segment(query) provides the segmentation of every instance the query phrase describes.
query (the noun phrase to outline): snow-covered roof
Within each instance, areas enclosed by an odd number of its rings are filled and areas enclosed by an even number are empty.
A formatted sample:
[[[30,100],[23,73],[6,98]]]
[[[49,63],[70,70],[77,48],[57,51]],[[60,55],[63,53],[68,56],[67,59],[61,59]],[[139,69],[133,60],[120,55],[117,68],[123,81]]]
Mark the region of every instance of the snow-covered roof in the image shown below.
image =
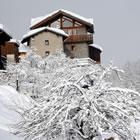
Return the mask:
[[[19,49],[18,47],[19,52],[25,52],[25,53],[29,51],[31,49],[29,47],[21,43],[20,44]]]
[[[10,39],[10,41],[9,42],[18,44],[19,46],[20,44],[20,42],[18,40],[14,39]]]
[[[10,37],[12,38],[12,36],[9,30],[2,24],[0,24],[0,30],[4,32]]]
[[[103,49],[101,46],[100,46],[96,44],[90,44],[89,46],[93,47],[100,50],[102,53]]]
[[[43,27],[39,28],[36,29],[32,30],[31,30],[26,34],[23,36],[22,41],[38,33],[46,30],[60,35],[65,36],[66,36],[67,38],[68,34],[66,34],[63,30],[55,28],[49,27]]]
[[[31,20],[31,24],[30,28],[31,28],[35,25],[48,18],[49,18],[54,15],[60,12],[61,12],[68,15],[80,20],[86,22],[88,24],[93,25],[93,19],[89,18],[89,19],[74,13],[67,10],[62,9],[58,9],[60,10],[57,10],[47,15],[35,18],[32,18]]]
[[[0,25],[0,29],[3,29],[3,25],[1,23]]]

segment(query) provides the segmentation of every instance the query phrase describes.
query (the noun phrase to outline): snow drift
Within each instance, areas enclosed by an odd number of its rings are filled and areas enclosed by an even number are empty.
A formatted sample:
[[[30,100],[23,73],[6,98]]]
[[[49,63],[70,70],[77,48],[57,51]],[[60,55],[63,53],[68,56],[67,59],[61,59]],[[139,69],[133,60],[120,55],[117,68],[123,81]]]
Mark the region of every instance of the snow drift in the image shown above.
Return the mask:
[[[22,120],[22,118],[17,111],[21,111],[20,108],[22,108],[22,112],[25,109],[29,109],[29,108],[31,105],[31,99],[23,95],[18,93],[15,89],[9,86],[0,86],[0,137],[4,139],[8,139],[10,140],[10,138],[14,140],[16,139],[16,137],[9,133],[13,131],[13,125],[17,124],[18,123]],[[17,138],[17,139],[21,139],[19,138]]]

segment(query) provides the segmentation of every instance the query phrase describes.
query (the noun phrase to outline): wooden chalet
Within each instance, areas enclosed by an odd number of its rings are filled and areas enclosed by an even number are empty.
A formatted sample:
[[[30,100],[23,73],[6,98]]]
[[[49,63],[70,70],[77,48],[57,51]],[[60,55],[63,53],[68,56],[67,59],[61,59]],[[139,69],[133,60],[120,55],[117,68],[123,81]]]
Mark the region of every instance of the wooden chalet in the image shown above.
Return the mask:
[[[94,46],[89,45],[94,43],[93,39],[94,29],[93,19],[91,19],[85,18],[81,16],[66,10],[61,9],[50,13],[50,14],[43,17],[39,17],[34,19],[32,19],[31,23],[30,30],[34,30],[38,29],[42,27],[49,27],[58,28],[64,31],[68,36],[63,42],[63,49],[66,54],[72,58],[85,58],[89,57],[98,62],[100,62],[100,61],[99,57],[94,57],[98,55],[96,53],[100,54],[98,49],[96,47],[93,49]]]

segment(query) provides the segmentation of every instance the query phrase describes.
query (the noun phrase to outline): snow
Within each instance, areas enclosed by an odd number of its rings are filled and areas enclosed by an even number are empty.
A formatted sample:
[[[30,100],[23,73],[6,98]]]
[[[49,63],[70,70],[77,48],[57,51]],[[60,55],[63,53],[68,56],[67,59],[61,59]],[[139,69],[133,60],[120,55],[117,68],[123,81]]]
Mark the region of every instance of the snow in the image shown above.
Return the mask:
[[[12,39],[12,36],[9,30],[2,24],[0,24],[0,30],[1,30],[11,37]]]
[[[19,49],[18,47],[19,52],[27,52],[31,49],[25,45],[21,43],[20,44]]]
[[[42,28],[35,29],[30,31],[22,37],[24,38],[22,39],[25,39],[34,35],[40,32],[45,30],[56,33],[57,34],[64,36],[68,36],[63,30],[51,27],[40,27]]]
[[[100,46],[96,44],[90,44],[89,46],[93,47],[100,50],[102,53],[103,49],[101,46]]]
[[[45,58],[42,58],[43,65],[47,64],[46,66],[40,67],[36,65],[26,65],[29,63],[26,61],[22,62],[16,70],[21,72],[23,70],[28,75],[23,77],[19,75],[20,83],[26,82],[26,86],[34,80],[34,85],[33,96],[36,91],[35,87],[37,87],[39,97],[36,101],[36,106],[29,111],[25,111],[24,115],[25,123],[21,124],[21,135],[24,131],[26,136],[29,136],[29,139],[40,139],[44,136],[49,137],[50,135],[59,134],[56,139],[63,140],[58,138],[64,135],[59,132],[57,128],[61,128],[65,130],[63,132],[68,132],[68,129],[73,127],[77,132],[82,128],[83,132],[88,135],[81,136],[85,138],[91,133],[97,136],[92,140],[104,140],[109,138],[114,137],[114,140],[119,140],[120,136],[124,137],[121,139],[132,140],[133,128],[137,135],[136,139],[139,140],[140,138],[140,125],[139,120],[137,115],[139,108],[139,93],[130,89],[126,89],[117,87],[112,87],[111,83],[105,82],[105,78],[110,74],[110,70],[118,71],[118,68],[110,66],[105,68],[97,64],[91,63],[89,66],[85,64],[82,67],[81,64],[85,63],[89,59],[85,59],[78,61],[78,59],[69,59],[64,57],[64,55],[61,57],[51,56],[51,55]],[[30,99],[23,95],[19,94],[16,90],[11,87],[7,86],[0,86],[0,109],[1,107],[0,116],[0,138],[5,139],[9,139],[10,135],[11,135],[11,139],[16,140],[17,138],[8,133],[9,129],[6,125],[17,122],[21,119],[19,115],[15,112],[10,109],[18,105],[22,108],[27,108],[31,106]],[[39,63],[40,64],[41,60],[35,55],[29,58]],[[88,122],[82,125],[83,120]],[[132,122],[134,121],[134,125],[128,125]],[[19,86],[23,88],[23,84]],[[127,131],[127,127],[131,132]],[[83,127],[78,127],[83,125]],[[133,113],[133,116],[130,114]],[[22,91],[20,87],[20,91]],[[66,126],[62,124],[66,124]],[[86,129],[91,128],[93,129]]]
[[[3,24],[0,24],[0,29],[3,29]]]
[[[132,125],[132,130],[133,128],[135,132],[136,130],[136,140],[140,140],[140,122],[135,123],[137,122],[133,122]]]
[[[18,40],[14,39],[10,39],[10,41],[9,42],[18,44],[19,45],[20,44]]]
[[[15,89],[9,86],[0,86],[0,109],[1,107],[0,115],[0,138],[4,137],[2,138],[5,140],[17,140],[21,138],[18,138],[12,134],[9,133],[12,131],[12,125],[16,124],[22,120],[21,116],[16,112],[14,111],[20,107],[26,109],[30,107],[31,105],[30,99],[23,95],[18,93]]]
[[[23,140],[23,138],[18,137],[12,134],[7,131],[0,129],[0,136],[1,140]]]
[[[57,10],[45,16],[35,18],[31,19],[31,26],[29,27],[32,27],[42,21],[45,20],[45,19],[50,17],[55,14],[59,12],[63,12],[71,16],[73,16],[73,17],[81,20],[88,23],[88,24],[92,24],[93,26],[93,18],[92,21],[90,17],[90,19],[86,18],[74,13],[67,10],[62,9],[58,9],[60,10]]]
[[[91,18],[86,19],[89,20],[87,21],[91,23],[94,24],[94,20],[95,19]]]
[[[102,133],[102,140],[106,140],[112,137],[115,139],[113,140],[119,140],[118,136],[114,133],[104,133],[106,132]]]

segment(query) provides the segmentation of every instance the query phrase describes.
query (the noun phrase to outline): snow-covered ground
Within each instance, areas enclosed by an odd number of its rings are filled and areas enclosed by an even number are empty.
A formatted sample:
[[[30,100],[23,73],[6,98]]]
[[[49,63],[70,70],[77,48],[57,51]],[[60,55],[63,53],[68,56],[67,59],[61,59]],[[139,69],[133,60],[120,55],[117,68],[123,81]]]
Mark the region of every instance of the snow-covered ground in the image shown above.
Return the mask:
[[[0,129],[0,140],[23,140],[23,138],[18,137],[10,133],[9,132],[2,129]]]
[[[23,140],[23,138],[16,136],[11,133],[12,130],[11,125],[17,123],[22,119],[19,114],[14,111],[13,109],[18,109],[18,107],[27,108],[29,108],[31,105],[32,101],[33,100],[17,92],[16,90],[9,86],[0,86],[0,140]],[[136,123],[138,124],[133,124],[133,128],[131,129],[135,129],[137,134],[137,140],[140,140],[140,123]],[[108,138],[112,136],[116,137],[115,138],[115,140],[119,140],[115,134],[108,134],[104,133],[103,135],[102,133],[102,140],[104,140],[104,138]]]
[[[0,140],[21,140],[23,139],[16,136],[11,133],[13,124],[14,124],[18,123],[21,119],[20,115],[13,110],[14,109],[18,109],[16,108],[21,107],[26,108],[30,106],[30,99],[29,99],[23,95],[19,94],[16,90],[9,86],[0,86]]]

